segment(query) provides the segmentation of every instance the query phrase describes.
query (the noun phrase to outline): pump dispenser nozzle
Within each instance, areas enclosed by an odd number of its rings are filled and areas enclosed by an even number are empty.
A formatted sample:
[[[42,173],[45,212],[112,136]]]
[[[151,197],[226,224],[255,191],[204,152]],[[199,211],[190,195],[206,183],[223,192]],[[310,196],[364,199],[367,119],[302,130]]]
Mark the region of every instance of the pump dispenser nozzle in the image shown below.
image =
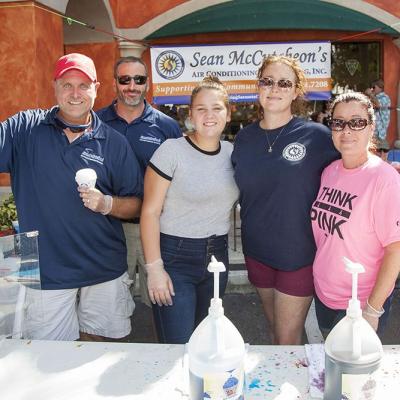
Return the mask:
[[[226,270],[225,266],[222,262],[218,262],[214,256],[211,256],[211,261],[208,266],[208,271],[214,274],[214,296],[211,300],[209,311],[210,315],[220,315],[224,313],[222,305],[222,301],[219,296],[219,273]]]
[[[362,314],[360,303],[357,296],[358,280],[358,273],[365,273],[365,268],[361,264],[353,262],[347,258],[343,256],[343,260],[345,264],[345,269],[347,272],[352,274],[352,297],[349,303],[346,313],[349,317],[356,318],[361,316]]]

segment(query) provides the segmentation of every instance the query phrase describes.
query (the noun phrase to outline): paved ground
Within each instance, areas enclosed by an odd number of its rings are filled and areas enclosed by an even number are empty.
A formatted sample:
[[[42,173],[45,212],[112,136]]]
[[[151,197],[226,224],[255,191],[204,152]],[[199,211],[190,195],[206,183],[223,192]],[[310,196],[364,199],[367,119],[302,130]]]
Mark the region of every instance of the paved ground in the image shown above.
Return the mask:
[[[225,295],[223,302],[225,314],[235,325],[241,333],[246,343],[257,345],[265,345],[270,344],[269,330],[267,324],[263,315],[261,306],[257,294],[252,292],[248,293],[229,293]],[[130,337],[130,341],[135,342],[157,342],[152,327],[152,318],[150,309],[139,301],[136,301],[136,310],[133,317],[133,332]],[[396,289],[393,302],[389,324],[383,339],[383,344],[400,344],[400,289]],[[304,334],[304,342],[306,343],[306,337]]]
[[[240,331],[246,342],[253,344],[270,344],[267,325],[262,315],[261,305],[255,293],[241,294],[232,293],[225,296],[223,303],[225,314],[235,325]],[[151,309],[137,300],[135,312],[132,319],[133,333],[131,334],[130,341],[135,342],[156,342],[156,337],[153,331],[152,324]]]

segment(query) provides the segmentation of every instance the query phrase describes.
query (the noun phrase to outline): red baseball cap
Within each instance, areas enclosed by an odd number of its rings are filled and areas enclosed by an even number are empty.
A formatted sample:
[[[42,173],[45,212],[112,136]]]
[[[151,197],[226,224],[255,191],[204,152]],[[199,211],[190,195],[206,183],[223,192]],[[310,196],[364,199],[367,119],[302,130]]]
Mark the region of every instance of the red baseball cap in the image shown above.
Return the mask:
[[[96,82],[97,80],[97,76],[95,67],[94,63],[92,59],[82,54],[76,53],[72,53],[63,56],[58,60],[55,66],[54,77],[55,80],[59,79],[63,74],[70,70],[78,70],[84,73],[91,81]]]

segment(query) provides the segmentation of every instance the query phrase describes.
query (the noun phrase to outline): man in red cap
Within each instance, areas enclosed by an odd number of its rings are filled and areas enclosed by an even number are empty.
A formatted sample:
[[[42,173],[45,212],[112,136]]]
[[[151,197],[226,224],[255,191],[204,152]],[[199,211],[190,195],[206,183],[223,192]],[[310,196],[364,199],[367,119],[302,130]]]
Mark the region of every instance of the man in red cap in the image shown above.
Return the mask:
[[[101,340],[105,338],[119,339],[128,335],[131,330],[130,318],[135,307],[129,291],[130,281],[127,274],[126,248],[121,219],[130,219],[139,215],[142,195],[142,179],[139,165],[126,139],[100,120],[92,110],[99,84],[94,63],[89,57],[76,53],[63,56],[56,63],[54,75],[54,86],[57,105],[47,111],[39,109],[20,112],[0,124],[0,172],[10,172],[12,181],[12,188],[16,201],[20,228],[22,232],[39,230],[39,250],[42,290],[27,289],[27,314],[22,335],[27,338],[65,340]],[[82,169],[91,169],[90,173],[97,177],[95,187],[76,186],[75,178],[76,172]]]
[[[82,72],[93,82],[97,82],[97,76],[95,66],[92,59],[82,54],[76,53],[72,53],[61,57],[58,61],[55,67],[54,79],[56,80],[60,78],[65,72],[72,70],[77,70]]]
[[[82,135],[83,129],[89,127],[91,123],[91,115],[90,111],[92,108],[97,94],[97,90],[100,84],[97,80],[97,75],[93,61],[87,56],[77,53],[73,53],[64,56],[59,59],[55,67],[54,78],[55,94],[59,107],[56,118],[67,125],[64,129],[66,129],[65,134],[73,139],[76,136]],[[75,95],[73,87],[74,83],[77,88],[80,87],[80,94],[79,99],[72,99]],[[78,133],[73,131],[78,129]],[[71,124],[73,125],[72,130],[71,129]]]

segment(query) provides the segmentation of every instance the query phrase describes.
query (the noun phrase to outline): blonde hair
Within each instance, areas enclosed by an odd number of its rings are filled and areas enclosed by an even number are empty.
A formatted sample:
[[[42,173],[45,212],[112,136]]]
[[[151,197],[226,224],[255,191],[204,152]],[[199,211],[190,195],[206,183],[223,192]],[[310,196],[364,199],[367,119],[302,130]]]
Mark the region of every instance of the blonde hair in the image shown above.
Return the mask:
[[[229,111],[229,96],[225,86],[216,76],[206,76],[193,90],[191,95],[190,102],[190,108],[191,108],[196,97],[202,89],[213,89],[218,91],[222,94],[224,104]]]
[[[270,65],[276,63],[281,63],[286,65],[291,68],[295,75],[295,85],[298,95],[296,99],[292,103],[292,112],[297,109],[302,107],[304,102],[304,96],[306,92],[306,78],[304,72],[296,58],[280,55],[270,55],[265,57],[261,65],[258,70],[257,74],[257,78],[261,80],[265,68]],[[259,108],[259,117],[262,119],[264,116],[264,112],[263,108],[260,103]]]

